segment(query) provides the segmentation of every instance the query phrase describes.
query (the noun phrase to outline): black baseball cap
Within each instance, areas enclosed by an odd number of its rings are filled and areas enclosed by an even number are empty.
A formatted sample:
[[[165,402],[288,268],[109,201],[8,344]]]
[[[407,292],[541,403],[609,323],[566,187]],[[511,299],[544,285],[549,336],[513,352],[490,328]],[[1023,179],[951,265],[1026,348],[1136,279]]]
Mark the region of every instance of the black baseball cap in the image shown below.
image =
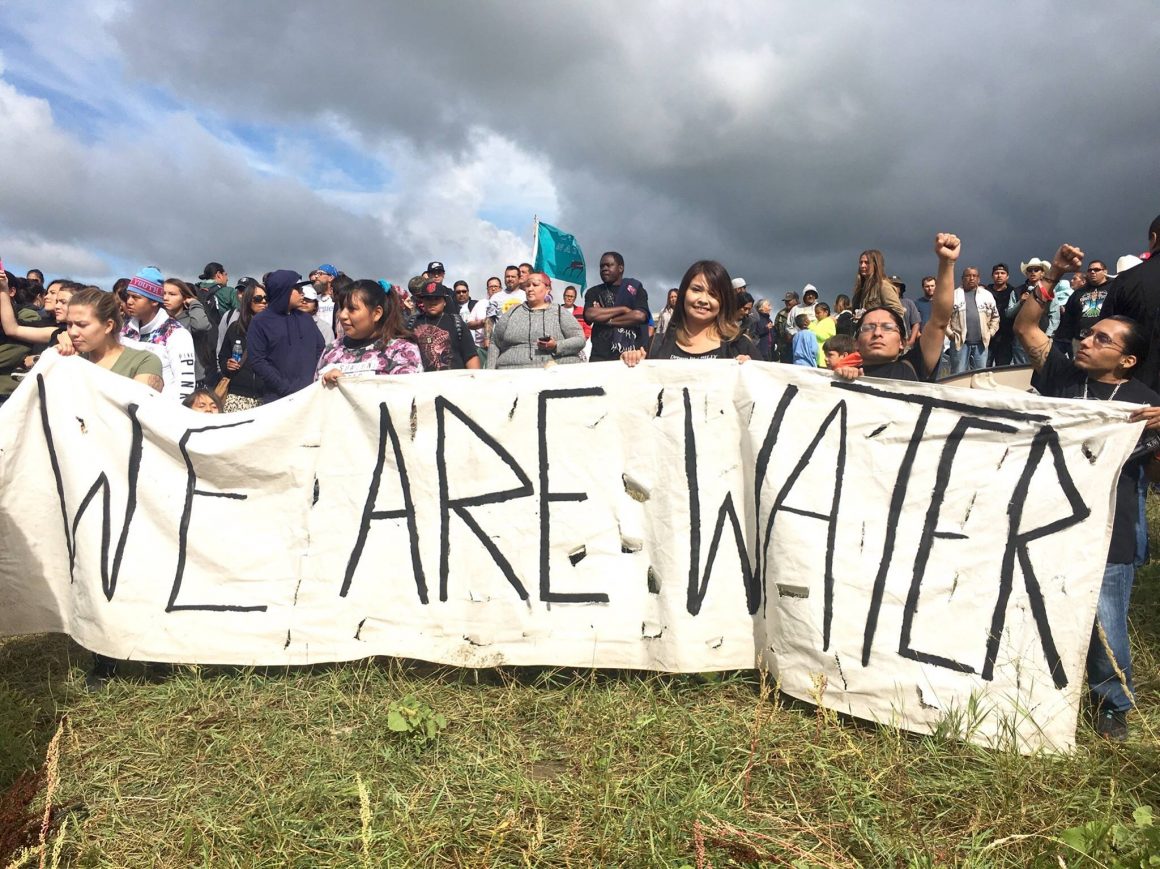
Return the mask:
[[[433,300],[440,298],[447,299],[452,295],[449,290],[443,283],[435,281],[429,281],[424,284],[413,294],[416,301]]]
[[[443,263],[438,261],[433,261],[428,264],[426,271],[429,275],[435,272],[445,273],[445,269]]]

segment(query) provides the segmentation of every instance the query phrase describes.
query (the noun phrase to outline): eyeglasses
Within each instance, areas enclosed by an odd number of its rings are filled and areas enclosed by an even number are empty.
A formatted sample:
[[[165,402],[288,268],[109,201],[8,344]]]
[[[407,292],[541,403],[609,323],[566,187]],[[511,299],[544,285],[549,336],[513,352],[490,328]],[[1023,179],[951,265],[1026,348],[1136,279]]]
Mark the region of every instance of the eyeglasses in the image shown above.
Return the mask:
[[[267,303],[267,296],[261,296],[255,295],[252,300],[253,303],[263,304]]]
[[[1102,268],[1093,267],[1089,267],[1086,272],[1099,272],[1106,271],[1106,269]]]
[[[1112,337],[1105,333],[1089,328],[1081,331],[1079,334],[1080,339],[1084,340],[1090,337],[1100,348],[1111,348],[1123,350],[1122,345],[1116,343]]]
[[[891,322],[883,323],[863,323],[858,328],[858,332],[862,334],[870,334],[876,331],[880,331],[884,333],[897,333],[900,331],[897,325]]]

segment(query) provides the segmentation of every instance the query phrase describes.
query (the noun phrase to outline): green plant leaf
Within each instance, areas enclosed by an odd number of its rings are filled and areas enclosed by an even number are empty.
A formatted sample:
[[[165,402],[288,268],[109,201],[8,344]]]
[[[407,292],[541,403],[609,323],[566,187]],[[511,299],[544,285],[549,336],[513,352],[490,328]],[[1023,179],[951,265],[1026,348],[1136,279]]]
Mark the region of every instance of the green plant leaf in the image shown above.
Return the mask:
[[[1090,853],[1088,849],[1090,843],[1088,831],[1085,826],[1068,828],[1061,833],[1060,838],[1066,845],[1078,852],[1084,854]]]
[[[1153,823],[1153,813],[1150,806],[1143,805],[1136,808],[1133,813],[1133,817],[1137,827],[1142,828],[1151,827]]]
[[[412,726],[396,708],[392,708],[388,710],[387,725],[391,731],[400,732],[406,732],[411,730]]]

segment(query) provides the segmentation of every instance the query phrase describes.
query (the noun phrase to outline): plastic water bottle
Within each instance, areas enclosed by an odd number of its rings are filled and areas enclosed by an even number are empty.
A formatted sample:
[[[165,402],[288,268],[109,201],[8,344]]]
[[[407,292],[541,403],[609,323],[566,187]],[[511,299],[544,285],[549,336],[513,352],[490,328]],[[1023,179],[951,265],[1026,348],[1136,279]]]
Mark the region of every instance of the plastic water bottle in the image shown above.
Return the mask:
[[[234,342],[231,354],[231,359],[236,362],[241,363],[243,352],[243,345],[241,340],[238,339]]]

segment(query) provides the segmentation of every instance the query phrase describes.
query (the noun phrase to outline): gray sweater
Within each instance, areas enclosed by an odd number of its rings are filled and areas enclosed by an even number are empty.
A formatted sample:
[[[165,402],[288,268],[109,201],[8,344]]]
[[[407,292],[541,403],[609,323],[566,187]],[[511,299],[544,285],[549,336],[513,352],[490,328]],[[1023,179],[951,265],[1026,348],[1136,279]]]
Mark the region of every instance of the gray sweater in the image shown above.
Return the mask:
[[[542,367],[550,360],[563,364],[581,362],[579,355],[586,343],[582,329],[572,313],[563,311],[557,303],[540,310],[532,310],[524,303],[512,308],[500,317],[493,329],[488,357],[488,368],[531,368]],[[537,342],[543,335],[553,338],[557,344],[554,354],[539,350]]]

